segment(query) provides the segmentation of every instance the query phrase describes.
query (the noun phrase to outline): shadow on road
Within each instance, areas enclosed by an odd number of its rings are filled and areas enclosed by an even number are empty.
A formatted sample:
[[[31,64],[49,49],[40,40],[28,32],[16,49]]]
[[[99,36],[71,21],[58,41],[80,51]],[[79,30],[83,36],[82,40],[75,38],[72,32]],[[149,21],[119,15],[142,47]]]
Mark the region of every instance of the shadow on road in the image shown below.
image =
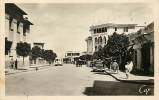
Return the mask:
[[[117,82],[113,81],[96,81],[98,80],[94,81],[93,87],[86,87],[84,92],[82,92],[86,95],[91,96],[104,96],[102,95],[108,96],[117,95],[115,96],[122,95],[129,95],[133,96],[132,95],[136,96],[140,95],[138,96],[143,95],[149,95],[147,96],[152,95],[150,96],[154,95],[154,86],[152,85],[145,87],[145,85],[143,84],[138,84],[128,83],[116,81]]]

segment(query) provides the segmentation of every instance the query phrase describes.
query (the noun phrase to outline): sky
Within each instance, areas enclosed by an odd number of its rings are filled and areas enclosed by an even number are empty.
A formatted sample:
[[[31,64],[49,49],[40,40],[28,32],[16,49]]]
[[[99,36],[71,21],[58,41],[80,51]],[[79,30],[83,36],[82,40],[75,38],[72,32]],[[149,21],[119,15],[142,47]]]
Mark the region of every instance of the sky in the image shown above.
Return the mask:
[[[103,24],[108,23],[124,24],[125,23],[142,25],[146,22],[147,24],[153,21],[153,12],[152,7],[150,4],[146,3],[147,4],[141,3],[94,3],[90,4],[84,3],[73,3],[61,4],[56,3],[48,4],[40,4],[36,3],[28,4],[24,4],[20,3],[22,4],[16,4],[29,15],[26,16],[30,19],[29,20],[35,25],[31,26],[30,39],[33,42],[40,42],[45,43],[45,49],[52,49],[59,57],[63,57],[66,51],[86,51],[87,49],[87,45],[85,39],[89,36],[91,35],[89,31],[89,27],[93,25]]]

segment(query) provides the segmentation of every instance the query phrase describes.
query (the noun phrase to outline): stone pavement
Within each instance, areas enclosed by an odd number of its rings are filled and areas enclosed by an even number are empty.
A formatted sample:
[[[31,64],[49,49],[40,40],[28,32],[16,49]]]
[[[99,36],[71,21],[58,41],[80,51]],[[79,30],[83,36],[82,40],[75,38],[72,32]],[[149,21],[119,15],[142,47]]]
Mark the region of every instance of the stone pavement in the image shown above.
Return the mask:
[[[139,83],[144,84],[149,84],[153,85],[154,83],[154,77],[144,76],[140,76],[129,73],[129,77],[127,80],[126,75],[125,73],[120,71],[117,73],[115,73],[109,70],[105,70],[105,73],[110,75],[115,78],[115,79],[119,81],[126,82],[138,83],[141,84]]]
[[[26,67],[22,68],[24,67],[19,68],[16,70],[17,69],[6,68],[5,71],[5,75],[8,75],[18,73],[30,71],[37,70],[50,67],[50,65],[48,64],[44,64],[46,65],[33,65]]]

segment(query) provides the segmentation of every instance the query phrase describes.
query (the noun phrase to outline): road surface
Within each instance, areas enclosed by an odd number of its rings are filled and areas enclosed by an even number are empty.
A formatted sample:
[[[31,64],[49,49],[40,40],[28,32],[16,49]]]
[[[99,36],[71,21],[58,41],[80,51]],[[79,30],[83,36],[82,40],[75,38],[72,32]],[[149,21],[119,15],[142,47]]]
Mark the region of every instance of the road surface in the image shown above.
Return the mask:
[[[82,66],[84,67],[75,67],[75,65],[69,64],[65,64],[62,66],[52,66],[49,68],[43,69],[36,71],[32,71],[20,73],[9,75],[6,76],[6,83],[5,92],[7,96],[14,96],[12,95],[21,96],[41,96],[39,95],[46,96],[57,96],[55,95],[62,96],[70,96],[91,95],[138,95],[138,90],[141,85],[135,84],[122,83],[117,81],[112,77],[111,76],[100,73],[91,72],[92,69],[88,67]]]

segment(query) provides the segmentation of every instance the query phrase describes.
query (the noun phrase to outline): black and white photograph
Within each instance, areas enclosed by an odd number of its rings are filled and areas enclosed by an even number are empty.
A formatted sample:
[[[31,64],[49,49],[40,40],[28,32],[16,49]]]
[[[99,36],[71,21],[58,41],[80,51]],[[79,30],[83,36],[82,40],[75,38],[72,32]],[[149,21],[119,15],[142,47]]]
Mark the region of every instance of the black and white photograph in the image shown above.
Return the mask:
[[[154,22],[155,24],[153,5],[150,3],[110,3],[73,3],[4,3],[5,11],[5,15],[4,19],[5,27],[5,70],[5,95],[8,96],[154,96],[154,86],[155,82],[154,74],[155,70],[154,57],[154,49],[155,45],[154,36]]]

